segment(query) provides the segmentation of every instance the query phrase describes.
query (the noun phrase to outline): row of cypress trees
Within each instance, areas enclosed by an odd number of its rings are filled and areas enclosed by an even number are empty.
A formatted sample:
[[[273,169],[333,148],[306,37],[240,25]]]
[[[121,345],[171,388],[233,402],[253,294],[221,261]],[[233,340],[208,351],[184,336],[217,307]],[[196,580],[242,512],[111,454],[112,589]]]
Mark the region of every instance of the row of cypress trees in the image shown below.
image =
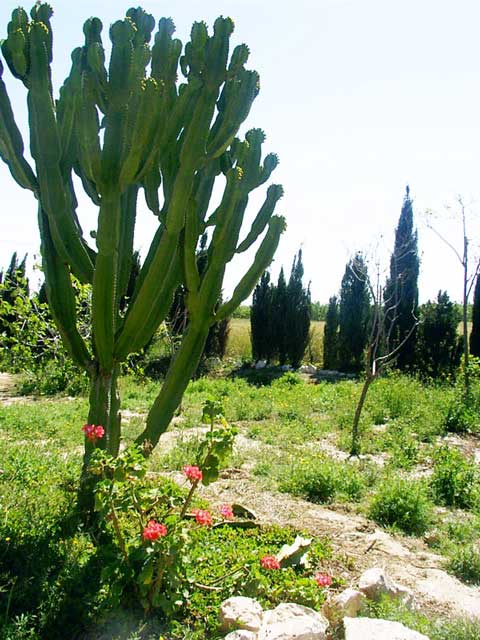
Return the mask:
[[[272,283],[269,271],[264,272],[259,283],[254,291],[250,317],[251,325],[251,331],[252,353],[255,360],[263,360],[270,363],[276,361],[281,365],[289,364],[294,367],[298,367],[302,361],[309,339],[311,312],[311,303],[310,286],[304,287],[303,282],[304,269],[301,249],[294,258],[289,280],[287,284],[283,267],[281,268],[277,284]]]
[[[458,365],[461,353],[461,340],[456,333],[460,317],[458,309],[445,292],[440,291],[436,301],[419,306],[418,299],[418,281],[420,262],[418,251],[418,236],[414,226],[412,202],[408,185],[395,234],[395,241],[390,263],[390,272],[384,287],[380,287],[369,278],[367,265],[363,255],[359,252],[347,263],[340,290],[340,295],[331,297],[328,305],[324,335],[324,368],[356,373],[364,370],[364,355],[371,328],[374,306],[381,307],[384,331],[380,348],[384,353],[395,353],[395,367],[404,372],[416,372],[433,377],[451,374]],[[480,358],[480,276],[477,276],[473,304],[472,327],[470,338],[470,353]]]

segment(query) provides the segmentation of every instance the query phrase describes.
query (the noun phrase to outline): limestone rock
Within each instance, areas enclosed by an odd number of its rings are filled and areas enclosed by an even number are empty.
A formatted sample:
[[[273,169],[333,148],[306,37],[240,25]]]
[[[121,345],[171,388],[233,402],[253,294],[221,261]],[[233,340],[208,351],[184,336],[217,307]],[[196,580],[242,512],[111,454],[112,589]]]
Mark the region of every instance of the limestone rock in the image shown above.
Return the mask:
[[[348,588],[334,597],[323,605],[322,612],[331,623],[338,623],[344,616],[353,617],[357,616],[360,611],[362,604],[365,599],[365,595],[361,592],[352,588]]]
[[[299,368],[299,372],[302,373],[310,374],[314,374],[317,372],[317,368],[312,364],[305,364],[307,365],[303,365]]]
[[[232,632],[225,636],[224,640],[256,640],[257,636],[256,632],[252,631],[245,630],[236,630]]]
[[[378,619],[364,618],[363,617],[357,618],[346,617],[344,620],[345,640],[430,640],[427,636],[421,634],[406,627],[401,623]]]
[[[266,367],[267,363],[265,360],[258,360],[255,365],[255,369],[258,370],[262,369]]]
[[[226,600],[220,605],[219,620],[222,630],[227,631],[234,629],[257,631],[261,626],[263,610],[260,604],[254,599],[242,596],[235,596]]]
[[[325,640],[326,636],[326,631],[329,625],[328,621],[324,616],[310,608],[301,605],[290,603],[282,603],[272,610],[266,611],[263,616],[262,624],[258,636],[258,640]]]
[[[369,599],[377,601],[383,596],[387,596],[400,599],[408,606],[414,607],[414,599],[412,591],[406,587],[395,583],[388,576],[383,569],[377,567],[369,569],[362,574],[359,581],[359,590]]]

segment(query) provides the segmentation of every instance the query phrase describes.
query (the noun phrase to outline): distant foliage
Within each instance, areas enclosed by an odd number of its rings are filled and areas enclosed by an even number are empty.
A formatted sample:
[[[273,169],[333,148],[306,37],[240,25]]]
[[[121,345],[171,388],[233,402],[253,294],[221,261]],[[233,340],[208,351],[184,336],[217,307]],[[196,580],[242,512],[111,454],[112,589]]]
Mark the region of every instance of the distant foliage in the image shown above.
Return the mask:
[[[357,373],[363,370],[364,364],[364,353],[368,338],[370,319],[370,295],[368,287],[368,279],[367,266],[361,253],[357,253],[354,258],[347,263],[341,286],[339,309],[339,330],[338,341],[339,367],[341,371]]]
[[[384,296],[386,319],[386,333],[389,337],[388,351],[391,351],[404,342],[402,347],[397,356],[395,363],[398,368],[405,371],[413,368],[415,356],[416,330],[412,331],[418,308],[418,281],[419,269],[418,242],[417,233],[413,225],[413,210],[409,187],[407,186],[399,221],[395,233],[395,242],[390,264],[390,276],[385,287]]]
[[[461,356],[461,338],[457,333],[457,328],[461,318],[456,305],[452,302],[446,292],[439,291],[436,302],[428,302],[420,307],[419,311],[420,321],[418,332],[416,350],[416,369],[423,378],[437,378],[453,376],[459,364]]]
[[[470,338],[470,355],[477,357],[480,357],[480,273],[476,278],[471,319],[472,323]]]
[[[323,368],[333,370],[337,369],[338,365],[338,339],[339,317],[339,309],[337,297],[335,295],[329,299],[328,309],[327,309],[323,340]]]
[[[232,313],[232,318],[239,319],[249,319],[250,317],[251,310],[250,306],[246,305],[241,305]]]
[[[271,361],[275,354],[273,335],[273,304],[274,288],[270,281],[270,273],[267,271],[263,273],[260,281],[254,291],[250,317],[251,327],[251,331],[252,353],[254,360],[262,360]]]
[[[309,287],[304,288],[303,281],[304,270],[302,260],[302,254],[301,249],[294,259],[290,276],[287,284],[283,268],[281,268],[276,287],[271,283],[270,274],[266,271],[254,291],[250,317],[251,327],[252,355],[255,360],[278,361],[280,365],[290,364],[294,367],[298,367],[301,363],[310,338],[311,300]]]
[[[318,301],[316,301],[311,303],[311,321],[326,321],[326,318],[328,310],[328,304],[322,304]]]

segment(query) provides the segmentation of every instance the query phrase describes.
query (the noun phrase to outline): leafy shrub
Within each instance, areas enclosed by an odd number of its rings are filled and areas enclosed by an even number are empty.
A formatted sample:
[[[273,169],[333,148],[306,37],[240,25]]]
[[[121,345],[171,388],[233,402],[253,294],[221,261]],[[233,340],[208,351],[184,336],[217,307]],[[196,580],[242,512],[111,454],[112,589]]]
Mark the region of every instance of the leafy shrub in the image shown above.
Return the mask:
[[[451,571],[454,575],[463,581],[471,584],[480,585],[480,549],[478,542],[456,547],[450,554],[447,565],[447,569]]]
[[[457,396],[452,401],[448,408],[447,414],[445,420],[445,427],[448,432],[457,433],[465,433],[478,431],[480,424],[478,409],[473,402]]]
[[[346,500],[357,501],[361,498],[365,488],[364,480],[356,467],[342,463],[337,463],[322,456],[318,456],[301,460],[285,467],[280,472],[280,481],[279,486],[280,490],[295,495],[303,497],[312,502],[319,503],[325,503],[330,502],[335,498]]]
[[[479,492],[478,473],[474,464],[468,462],[464,456],[456,449],[446,446],[442,446],[436,453],[434,457],[434,463],[433,474],[431,480],[431,485],[434,496],[437,501],[442,504],[464,508],[471,508],[475,503],[478,498]]]
[[[380,525],[393,527],[402,531],[407,534],[422,535],[428,528],[432,519],[432,508],[424,485],[417,481],[412,481],[400,477],[396,478],[390,478],[382,483],[379,487],[371,502],[369,509],[369,516]]]

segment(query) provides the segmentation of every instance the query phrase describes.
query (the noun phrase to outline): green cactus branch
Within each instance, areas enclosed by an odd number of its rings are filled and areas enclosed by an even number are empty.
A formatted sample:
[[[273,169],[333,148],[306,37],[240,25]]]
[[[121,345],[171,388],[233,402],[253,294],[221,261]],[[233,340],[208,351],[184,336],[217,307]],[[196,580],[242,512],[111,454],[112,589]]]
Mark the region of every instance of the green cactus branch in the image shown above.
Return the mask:
[[[24,144],[7,93],[0,62],[0,154],[18,185],[33,191],[39,203],[39,224],[48,300],[65,345],[72,357],[90,375],[89,422],[103,425],[107,434],[102,445],[115,456],[121,443],[120,401],[117,386],[120,363],[146,345],[169,312],[176,287],[184,286],[190,323],[148,417],[144,433],[138,439],[155,444],[169,424],[201,356],[211,323],[227,316],[247,297],[272,259],[284,227],[284,219],[273,214],[283,191],[280,185],[271,185],[253,223],[240,242],[250,193],[267,181],[279,161],[273,153],[261,158],[265,134],[259,129],[251,129],[241,141],[237,136],[259,90],[259,74],[245,68],[250,53],[246,45],[237,46],[230,56],[230,39],[234,26],[231,18],[217,18],[211,34],[204,22],[195,23],[185,47],[174,36],[175,28],[171,19],[161,18],[155,31],[155,19],[140,8],[132,9],[110,27],[111,55],[107,63],[102,41],[102,22],[94,17],[84,22],[84,44],[73,50],[70,72],[55,101],[51,78],[52,46],[52,10],[46,3],[37,3],[29,16],[22,8],[14,10],[1,51],[11,74],[26,86],[31,154],[35,164],[35,172],[24,157]],[[137,211],[142,190],[147,206],[156,217],[158,225],[129,299],[125,298],[132,267]],[[263,236],[252,264],[238,284],[230,300],[216,311],[227,264],[238,254],[251,248]],[[92,286],[92,340],[88,345],[78,333],[72,274]],[[80,178],[84,191],[99,209],[95,251],[84,238],[77,215],[76,176]],[[204,267],[199,271],[195,254],[205,229],[211,229]],[[219,206],[211,212],[210,203],[217,178],[225,182]],[[85,470],[92,446],[86,441]]]

